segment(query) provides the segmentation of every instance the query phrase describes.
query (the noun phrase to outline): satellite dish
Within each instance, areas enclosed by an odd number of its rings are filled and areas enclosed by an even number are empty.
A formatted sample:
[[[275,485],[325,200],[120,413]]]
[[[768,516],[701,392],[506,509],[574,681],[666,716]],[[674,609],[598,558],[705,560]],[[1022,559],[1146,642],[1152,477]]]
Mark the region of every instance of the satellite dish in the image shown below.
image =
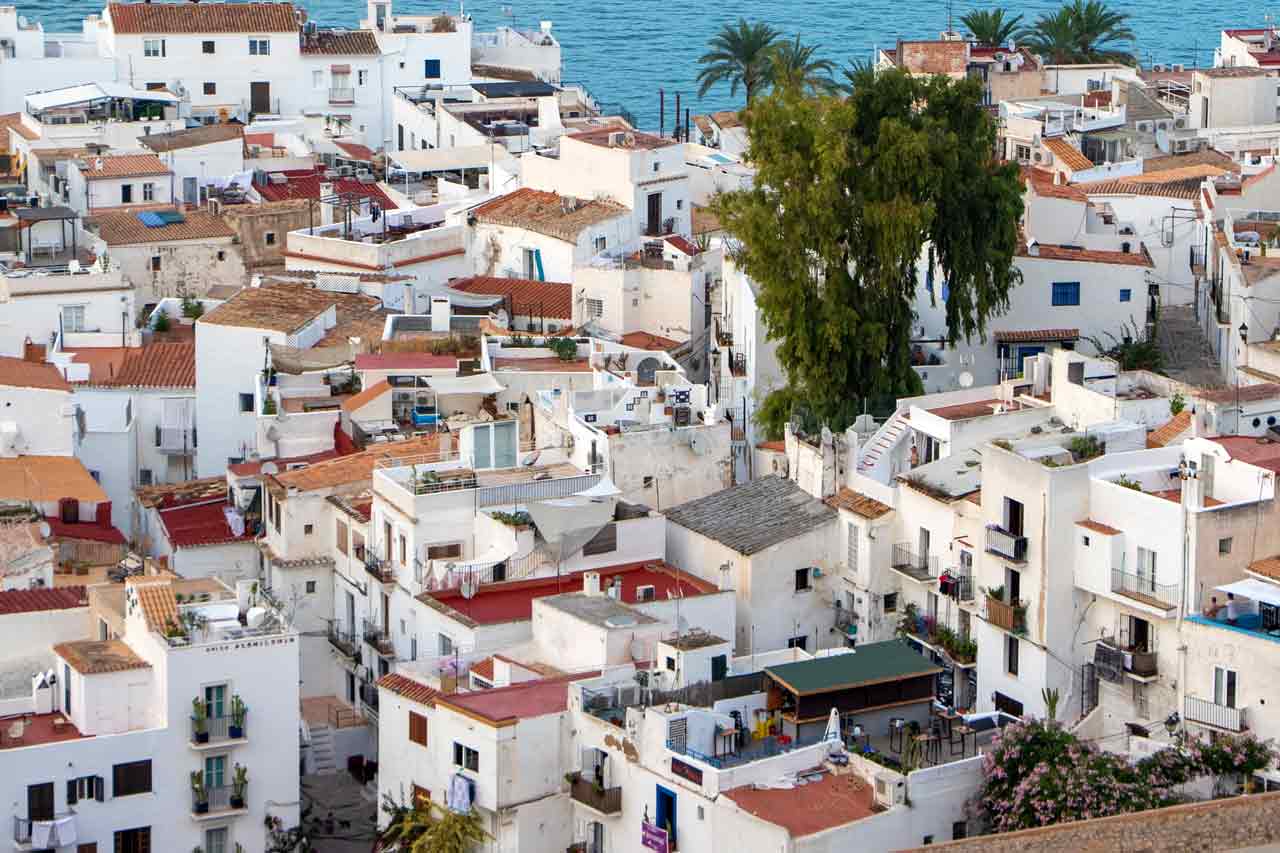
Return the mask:
[[[278,465],[274,462],[267,462],[262,464],[261,469],[261,473],[264,475],[276,475],[279,471]]]
[[[47,539],[51,534],[52,530],[47,521],[41,521],[39,525],[39,532],[41,537]]]
[[[974,376],[968,370],[960,373],[957,379],[959,385],[963,388],[970,388],[974,383]]]

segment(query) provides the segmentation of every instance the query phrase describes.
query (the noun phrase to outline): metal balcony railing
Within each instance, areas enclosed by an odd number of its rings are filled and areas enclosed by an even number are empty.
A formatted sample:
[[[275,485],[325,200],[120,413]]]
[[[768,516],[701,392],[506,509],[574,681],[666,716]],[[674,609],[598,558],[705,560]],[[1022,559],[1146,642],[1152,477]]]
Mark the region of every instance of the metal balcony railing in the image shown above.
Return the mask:
[[[957,601],[972,601],[974,597],[974,586],[972,576],[968,570],[953,568],[945,573],[946,588],[943,587],[943,581],[940,581],[940,591]]]
[[[331,645],[336,649],[349,657],[358,659],[360,654],[358,642],[353,633],[343,628],[340,624],[335,622],[330,624],[328,631],[328,638]]]
[[[239,727],[235,727],[233,717],[229,714],[218,716],[208,716],[202,721],[198,722],[195,717],[191,717],[191,739],[192,743],[199,742],[197,736],[202,724],[204,731],[208,733],[207,742],[211,743],[226,740],[243,738],[247,736],[247,709]],[[239,728],[233,735],[232,728]]]
[[[171,455],[191,455],[195,452],[197,445],[197,433],[194,427],[183,428],[177,427],[163,427],[156,425],[155,430],[155,446],[162,454]]]
[[[646,223],[644,234],[647,236],[664,236],[674,233],[675,227],[675,217],[670,217],[666,219]]]
[[[355,89],[351,87],[331,87],[329,90],[329,103],[334,104],[351,104],[355,102]]]
[[[986,552],[995,554],[1013,562],[1022,563],[1026,561],[1027,549],[1027,538],[1022,535],[1015,534],[996,525],[988,525],[986,529]]]
[[[1179,586],[1175,584],[1161,584],[1156,582],[1153,576],[1126,572],[1113,568],[1111,575],[1111,591],[1154,607],[1167,610],[1175,609],[1179,602]]]
[[[34,820],[13,815],[13,841],[18,844],[31,845],[33,824],[53,822],[48,820]],[[53,815],[53,820],[61,820],[68,817],[72,817],[74,812],[58,812]]]
[[[245,803],[231,803],[235,792],[233,785],[225,785],[207,786],[204,790],[204,800],[199,799],[195,792],[192,792],[192,811],[198,814],[210,813],[209,814],[246,809]],[[202,803],[206,808],[201,808]]]
[[[1244,708],[1235,708],[1188,695],[1185,699],[1184,715],[1185,719],[1216,728],[1238,733],[1247,729]]]
[[[366,553],[364,563],[367,572],[376,578],[379,582],[386,583],[394,582],[395,578],[395,574],[394,569],[390,563],[382,560],[370,553]]]
[[[579,775],[571,782],[570,789],[571,799],[603,814],[618,814],[622,809],[622,787],[605,788],[596,786],[592,781]]]
[[[375,649],[377,653],[383,656],[394,656],[394,644],[390,635],[383,627],[367,620],[363,620],[363,640]]]
[[[890,567],[919,581],[928,581],[939,576],[939,565],[937,556],[922,555],[913,551],[910,543],[900,543],[893,546]]]

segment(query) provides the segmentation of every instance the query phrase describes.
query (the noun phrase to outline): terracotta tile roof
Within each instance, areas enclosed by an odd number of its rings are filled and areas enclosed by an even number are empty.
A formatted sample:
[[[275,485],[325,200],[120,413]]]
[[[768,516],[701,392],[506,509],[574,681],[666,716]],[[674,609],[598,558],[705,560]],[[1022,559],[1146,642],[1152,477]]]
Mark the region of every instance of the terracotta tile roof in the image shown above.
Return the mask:
[[[1021,257],[1037,257],[1051,260],[1072,261],[1129,266],[1153,267],[1154,265],[1145,247],[1140,244],[1141,252],[1125,252],[1109,250],[1094,250],[1057,245],[1036,243],[1036,255],[1029,254],[1026,246],[1021,246],[1017,254]]]
[[[301,55],[327,55],[376,56],[381,54],[374,32],[366,30],[318,30],[317,32],[303,38],[300,49]]]
[[[273,133],[245,133],[244,138],[245,144],[248,146],[273,147],[275,134]]]
[[[1042,197],[1062,199],[1076,201],[1087,201],[1087,195],[1079,187],[1065,182],[1055,183],[1052,173],[1047,173],[1041,169],[1022,166],[1021,171],[1024,181],[1027,181],[1032,192]]]
[[[110,3],[106,10],[113,30],[119,34],[154,34],[279,33],[296,32],[299,27],[296,13],[292,4],[251,2],[245,3]]]
[[[653,150],[679,144],[674,139],[634,130],[628,127],[618,124],[572,133],[568,137],[577,141],[602,147],[616,147],[631,150]],[[620,132],[626,134],[621,145],[610,145],[610,135]]]
[[[145,508],[178,506],[203,502],[213,498],[225,497],[227,489],[226,477],[222,476],[214,476],[177,483],[152,485],[140,487],[134,490],[135,498],[140,506]]]
[[[74,385],[99,385],[114,379],[128,354],[135,348],[123,347],[66,347],[62,351],[71,357],[71,363],[77,365],[88,365],[89,373],[87,380],[73,382]]]
[[[682,346],[681,342],[659,335],[643,331],[634,331],[622,335],[618,342],[626,346],[653,351],[671,351]]]
[[[46,516],[45,521],[50,527],[50,540],[80,540],[120,545],[124,545],[127,541],[122,533],[116,527],[90,522],[64,522],[56,516]]]
[[[72,498],[87,503],[99,503],[109,500],[106,494],[77,458],[68,456],[21,456],[14,458],[0,458],[0,499],[21,499],[42,503],[55,502],[63,498]]]
[[[691,119],[693,123],[700,131],[704,137],[711,137],[714,132],[713,126],[709,116],[704,114],[693,115]]]
[[[495,660],[492,655],[474,663],[470,667],[470,673],[484,679],[492,684],[494,677],[494,670]]]
[[[527,188],[523,188],[476,207],[473,211],[477,222],[498,225],[522,228],[575,244],[580,233],[591,226],[628,215],[627,209],[611,201],[597,200],[577,200],[577,206],[570,212],[566,212],[559,194]]]
[[[841,488],[837,493],[827,498],[825,502],[833,508],[848,510],[864,518],[873,519],[879,518],[892,511],[892,507],[870,497],[847,488]]]
[[[344,400],[341,405],[341,410],[345,412],[353,412],[370,403],[390,391],[391,387],[386,379],[379,381],[364,389],[359,393]]]
[[[1270,578],[1280,580],[1280,555],[1262,558],[1251,562],[1247,567],[1248,571]]]
[[[1213,164],[1201,163],[1172,168],[1164,169],[1139,175],[1128,176],[1126,180],[1133,183],[1167,183],[1186,180],[1200,180],[1228,174],[1230,170]]]
[[[1121,530],[1099,522],[1090,519],[1086,519],[1076,522],[1077,525],[1093,531],[1103,535],[1112,536],[1122,534]]]
[[[288,179],[285,184],[266,183],[253,185],[254,189],[266,201],[282,201],[294,199],[319,199],[323,173],[313,169],[308,170],[286,170],[269,174],[282,174]],[[349,194],[359,198],[368,198],[376,202],[385,209],[394,210],[398,206],[383,191],[377,184],[365,184],[354,178],[339,178],[329,182],[335,194]]]
[[[1210,439],[1226,449],[1231,458],[1275,472],[1280,473],[1280,441],[1254,436],[1221,436]]]
[[[12,129],[25,139],[29,141],[40,138],[38,134],[23,125],[21,112],[15,112],[0,115],[0,132],[7,129]],[[8,141],[7,136],[3,142],[7,145]]]
[[[1198,69],[1200,73],[1212,78],[1229,78],[1246,77],[1269,76],[1270,72],[1263,68],[1246,66],[1221,66],[1202,69]]]
[[[328,450],[311,454],[289,457],[284,457],[239,463],[228,465],[228,471],[232,474],[239,477],[256,477],[261,474],[263,465],[269,463],[277,466],[277,470],[286,470],[292,465],[307,465],[336,458],[345,455],[336,450]]]
[[[154,152],[167,152],[201,146],[236,139],[241,139],[244,135],[244,126],[237,123],[220,123],[164,133],[146,135],[138,138],[140,144]]]
[[[743,126],[741,119],[741,112],[732,110],[711,112],[708,117],[718,126],[723,130],[730,129]]]
[[[686,238],[680,235],[670,235],[664,238],[664,242],[668,243],[681,252],[691,257],[698,255],[701,251],[699,247]]]
[[[1206,401],[1217,403],[1233,403],[1238,399],[1242,402],[1256,402],[1280,397],[1280,384],[1274,383],[1262,383],[1256,385],[1244,386],[1236,388],[1203,389],[1195,392],[1195,396]]]
[[[1079,339],[1079,329],[1040,329],[1038,330],[1016,330],[996,331],[992,334],[996,343],[1014,343],[1031,342],[1072,341]]]
[[[1191,200],[1196,198],[1200,190],[1200,179],[1172,180],[1165,182],[1134,182],[1125,178],[1108,180],[1083,183],[1075,186],[1087,196],[1120,195],[1136,195],[1165,197]]]
[[[79,164],[79,168],[85,180],[95,180],[158,175],[168,175],[172,171],[153,153],[145,154],[128,154],[106,155],[99,157],[88,158]]]
[[[528,681],[504,687],[465,693],[438,694],[435,701],[437,706],[451,709],[471,718],[496,727],[513,725],[522,720],[566,711],[568,703],[568,687],[571,682],[599,676],[599,670],[557,677]]]
[[[166,578],[130,577],[126,579],[126,597],[135,596],[150,631],[163,632],[168,625],[179,623],[176,599],[173,592],[170,580]]]
[[[756,445],[757,449],[765,450],[773,452],[785,452],[786,448],[785,441],[781,440],[775,440],[771,441],[761,441]]]
[[[109,246],[148,244],[163,242],[187,240],[231,239],[237,234],[223,217],[206,210],[187,211],[183,213],[184,221],[157,227],[150,227],[141,221],[137,212],[133,210],[118,210],[93,214],[88,224]]]
[[[783,828],[791,839],[803,838],[847,825],[871,816],[878,811],[871,783],[856,775],[836,775],[815,767],[813,772],[821,772],[821,779],[799,786],[787,788],[758,787],[750,784],[728,789],[722,795],[734,803],[738,808],[760,820]]]
[[[296,488],[303,491],[327,488],[372,480],[372,473],[377,460],[436,453],[440,451],[441,435],[433,435],[419,437],[313,464],[303,468],[272,475],[270,479],[286,488]]]
[[[572,319],[572,287],[569,283],[540,281],[520,278],[503,278],[488,276],[474,276],[450,282],[449,288],[468,293],[508,297],[514,304],[515,313],[519,315],[533,314],[565,320]]]
[[[1192,416],[1190,410],[1183,410],[1148,435],[1146,444],[1148,448],[1165,447],[1177,439],[1190,429]]]
[[[51,588],[0,590],[0,615],[6,615],[71,609],[89,606],[85,586],[68,586]]]
[[[0,386],[63,391],[72,392],[72,387],[54,365],[47,363],[27,361],[23,359],[10,357],[0,357]]]
[[[228,523],[224,510],[228,505],[224,500],[160,509],[159,516],[169,541],[174,548],[199,547],[254,540],[256,534],[251,525],[246,525],[243,533],[237,537]]]
[[[193,341],[171,343],[163,342],[129,350],[114,377],[98,384],[110,387],[150,388],[177,388],[192,389],[196,388],[195,369],[195,345]]]
[[[380,677],[376,683],[378,687],[386,689],[406,699],[430,707],[434,707],[436,697],[440,694],[437,690],[403,675],[395,673],[391,673]]]
[[[951,405],[925,410],[932,414],[946,420],[962,420],[993,415],[997,406],[1002,405],[1004,401],[993,398],[991,399]]]
[[[350,142],[340,141],[335,141],[333,144],[345,154],[347,158],[364,162],[372,162],[374,155],[373,150],[364,145]]]
[[[1205,149],[1196,152],[1168,155],[1143,159],[1142,165],[1144,174],[1197,165],[1212,165],[1227,171],[1237,172],[1241,171],[1241,166],[1229,156],[1215,149]]]
[[[1094,168],[1094,164],[1076,148],[1065,140],[1056,138],[1042,140],[1043,146],[1051,152],[1060,164],[1074,171],[1081,171]]]
[[[104,641],[80,641],[56,644],[52,650],[79,674],[86,675],[110,673],[146,668],[150,668],[150,664],[138,656],[123,640],[115,639]]]
[[[376,312],[381,304],[376,298],[360,294],[352,294],[321,290],[302,284],[282,284],[245,288],[230,299],[202,316],[196,323],[264,329],[286,332],[294,332],[331,306],[335,306],[339,325]]]

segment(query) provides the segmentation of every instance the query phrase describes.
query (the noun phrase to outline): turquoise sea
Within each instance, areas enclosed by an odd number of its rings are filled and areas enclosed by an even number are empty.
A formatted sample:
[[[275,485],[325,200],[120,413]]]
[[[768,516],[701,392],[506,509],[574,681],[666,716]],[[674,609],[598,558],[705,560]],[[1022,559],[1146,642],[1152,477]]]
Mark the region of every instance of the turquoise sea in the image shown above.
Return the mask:
[[[551,20],[563,48],[564,80],[585,83],[597,98],[609,106],[628,108],[646,128],[658,126],[658,89],[667,90],[667,128],[671,126],[675,92],[695,113],[741,105],[725,89],[696,99],[696,62],[709,38],[723,22],[741,17],[768,22],[789,35],[799,33],[803,41],[820,43],[822,54],[842,64],[851,59],[868,60],[876,46],[889,46],[899,38],[934,37],[946,27],[949,9],[947,2],[868,0],[861,2],[742,0],[738,2],[671,2],[667,0],[524,0],[470,0],[464,7],[481,30],[506,23],[535,29],[539,20]],[[1165,0],[1119,0],[1111,5],[1129,13],[1137,41],[1131,48],[1145,62],[1210,64],[1223,27],[1262,26],[1267,6],[1240,0],[1178,2]],[[16,2],[22,15],[43,21],[46,31],[78,30],[80,18],[101,8],[101,2]],[[300,2],[321,25],[354,25],[363,14],[364,4],[341,0]],[[1031,19],[1058,5],[1048,0],[1004,6]],[[447,4],[420,1],[396,4],[396,10],[421,13],[441,11]],[[995,8],[1004,4],[990,2],[964,3],[959,0],[949,8],[956,19],[972,8]]]

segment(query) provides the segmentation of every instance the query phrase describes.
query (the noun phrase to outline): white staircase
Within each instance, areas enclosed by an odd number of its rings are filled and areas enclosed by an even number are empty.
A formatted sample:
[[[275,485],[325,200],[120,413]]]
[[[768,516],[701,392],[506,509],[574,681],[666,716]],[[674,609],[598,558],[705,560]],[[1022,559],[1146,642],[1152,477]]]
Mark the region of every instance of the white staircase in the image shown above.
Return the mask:
[[[910,432],[905,409],[896,411],[860,448],[857,470],[861,474],[887,482],[892,469],[890,462],[893,454],[901,442]]]
[[[326,724],[319,724],[310,726],[312,761],[312,772],[321,775],[331,775],[337,773],[336,759],[334,749],[332,729]]]

